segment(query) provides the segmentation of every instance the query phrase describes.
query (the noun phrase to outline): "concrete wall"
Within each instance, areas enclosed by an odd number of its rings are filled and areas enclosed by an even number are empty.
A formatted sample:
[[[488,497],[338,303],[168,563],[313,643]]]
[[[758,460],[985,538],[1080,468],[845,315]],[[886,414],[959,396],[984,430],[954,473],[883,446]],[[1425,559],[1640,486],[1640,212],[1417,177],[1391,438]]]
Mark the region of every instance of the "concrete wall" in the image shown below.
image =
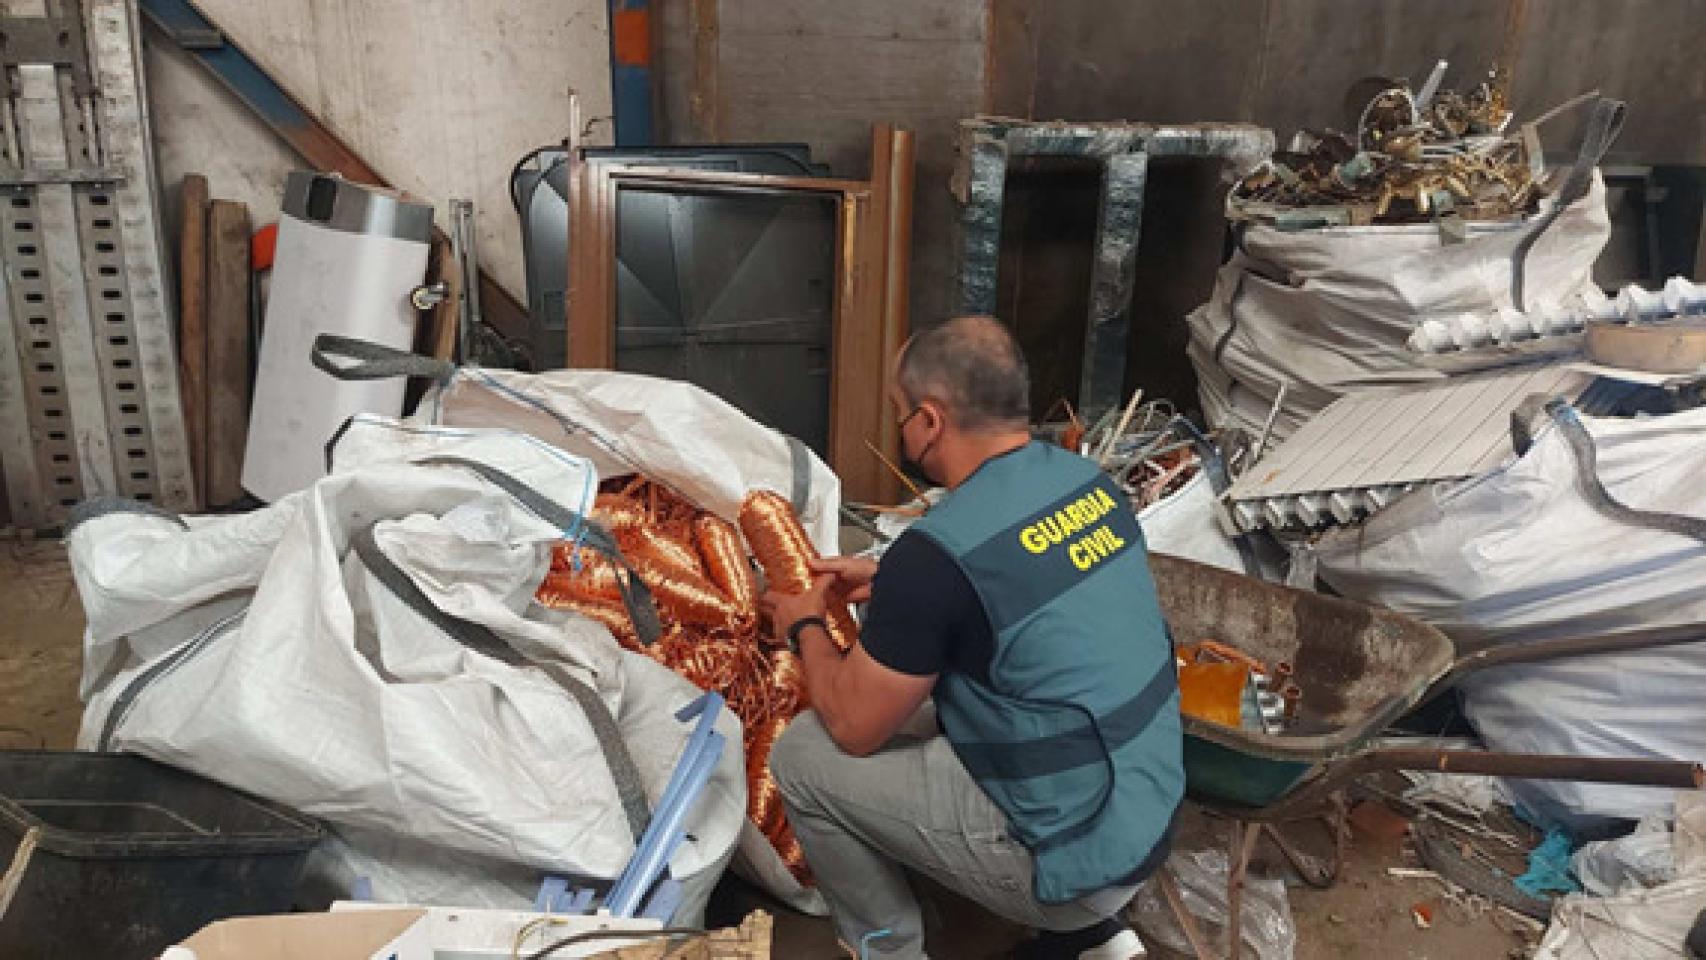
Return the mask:
[[[604,0],[435,0],[429,3],[386,0],[197,0],[204,13],[369,163],[398,187],[438,204],[440,226],[449,224],[447,200],[471,197],[476,203],[481,263],[521,301],[526,302],[519,224],[507,192],[510,167],[528,149],[564,139],[568,131],[567,92],[578,91],[586,118],[610,114],[607,13]],[[208,174],[213,196],[245,200],[256,226],[276,219],[285,173],[302,166],[298,158],[196,63],[150,30],[145,30],[147,76],[160,173],[168,204],[164,219],[175,227],[177,185],[188,171]],[[609,124],[594,128],[607,142]]]

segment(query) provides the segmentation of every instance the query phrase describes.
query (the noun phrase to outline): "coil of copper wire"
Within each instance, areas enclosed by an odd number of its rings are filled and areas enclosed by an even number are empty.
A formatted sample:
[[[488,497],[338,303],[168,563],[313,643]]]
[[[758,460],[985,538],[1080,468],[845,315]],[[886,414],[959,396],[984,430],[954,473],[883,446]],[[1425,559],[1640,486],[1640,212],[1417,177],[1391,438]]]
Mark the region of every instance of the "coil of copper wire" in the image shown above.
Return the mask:
[[[642,558],[676,567],[685,572],[703,577],[707,574],[699,552],[692,540],[691,530],[685,526],[673,524],[650,524],[620,528],[614,536],[624,556],[631,560]],[[675,535],[675,527],[680,528],[680,536]]]
[[[804,593],[813,585],[810,563],[819,557],[790,503],[780,495],[770,491],[754,491],[745,498],[739,514],[740,527],[771,588],[784,593]],[[826,614],[830,638],[842,652],[849,651],[859,636],[856,623],[845,603],[832,602]]]
[[[714,515],[706,513],[695,520],[693,528],[694,538],[710,579],[746,614],[756,616],[758,602],[757,581],[738,532],[734,526]]]

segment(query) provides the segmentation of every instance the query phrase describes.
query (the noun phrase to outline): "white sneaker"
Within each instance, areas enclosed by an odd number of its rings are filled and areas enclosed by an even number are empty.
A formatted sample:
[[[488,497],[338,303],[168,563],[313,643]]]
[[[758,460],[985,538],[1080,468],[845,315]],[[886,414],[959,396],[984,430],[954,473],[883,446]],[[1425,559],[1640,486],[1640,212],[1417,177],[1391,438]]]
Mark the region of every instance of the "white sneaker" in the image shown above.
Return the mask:
[[[1124,928],[1117,934],[1102,944],[1079,953],[1079,960],[1130,960],[1147,957],[1147,952],[1136,932],[1128,928]]]

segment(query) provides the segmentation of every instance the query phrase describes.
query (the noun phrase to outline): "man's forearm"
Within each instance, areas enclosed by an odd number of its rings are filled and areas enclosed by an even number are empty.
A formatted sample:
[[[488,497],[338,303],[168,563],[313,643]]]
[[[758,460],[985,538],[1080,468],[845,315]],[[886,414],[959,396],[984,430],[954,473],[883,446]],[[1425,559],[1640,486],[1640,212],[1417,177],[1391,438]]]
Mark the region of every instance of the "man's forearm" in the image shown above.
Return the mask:
[[[799,649],[811,706],[833,739],[846,750],[847,746],[846,734],[848,715],[839,696],[841,672],[845,667],[844,657],[822,627],[811,625],[800,632]]]

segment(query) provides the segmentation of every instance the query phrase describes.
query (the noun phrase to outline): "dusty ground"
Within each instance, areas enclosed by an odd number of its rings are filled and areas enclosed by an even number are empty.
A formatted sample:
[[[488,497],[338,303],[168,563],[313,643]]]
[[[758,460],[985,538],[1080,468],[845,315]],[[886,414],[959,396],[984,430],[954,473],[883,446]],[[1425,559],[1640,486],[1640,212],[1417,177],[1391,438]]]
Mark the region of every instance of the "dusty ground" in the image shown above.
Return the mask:
[[[1475,960],[1505,958],[1523,942],[1500,915],[1468,916],[1442,899],[1438,885],[1428,880],[1390,878],[1386,868],[1402,864],[1399,838],[1362,832],[1356,837],[1339,884],[1323,892],[1294,884],[1287,893],[1297,932],[1297,960],[1348,958]],[[77,696],[83,617],[62,548],[54,543],[24,543],[0,541],[0,749],[71,749],[81,712]],[[933,890],[925,898],[933,955],[948,960],[1003,956],[1024,932],[943,891]],[[765,906],[779,914],[774,955],[782,960],[840,957],[828,922],[788,913],[737,881],[729,881],[713,903],[712,922],[735,923],[750,906]],[[1192,816],[1182,826],[1177,848],[1193,850],[1223,845],[1227,825]],[[1252,865],[1257,874],[1279,875],[1284,860],[1264,844]],[[1410,914],[1416,904],[1427,904],[1434,915],[1431,929],[1418,929]],[[1308,849],[1323,850],[1324,832],[1310,837],[1305,829],[1297,841]],[[1154,956],[1177,956],[1155,948]]]
[[[81,637],[84,619],[62,546],[54,542],[25,542],[0,540],[0,749],[72,749],[82,709],[76,693],[81,665]]]

